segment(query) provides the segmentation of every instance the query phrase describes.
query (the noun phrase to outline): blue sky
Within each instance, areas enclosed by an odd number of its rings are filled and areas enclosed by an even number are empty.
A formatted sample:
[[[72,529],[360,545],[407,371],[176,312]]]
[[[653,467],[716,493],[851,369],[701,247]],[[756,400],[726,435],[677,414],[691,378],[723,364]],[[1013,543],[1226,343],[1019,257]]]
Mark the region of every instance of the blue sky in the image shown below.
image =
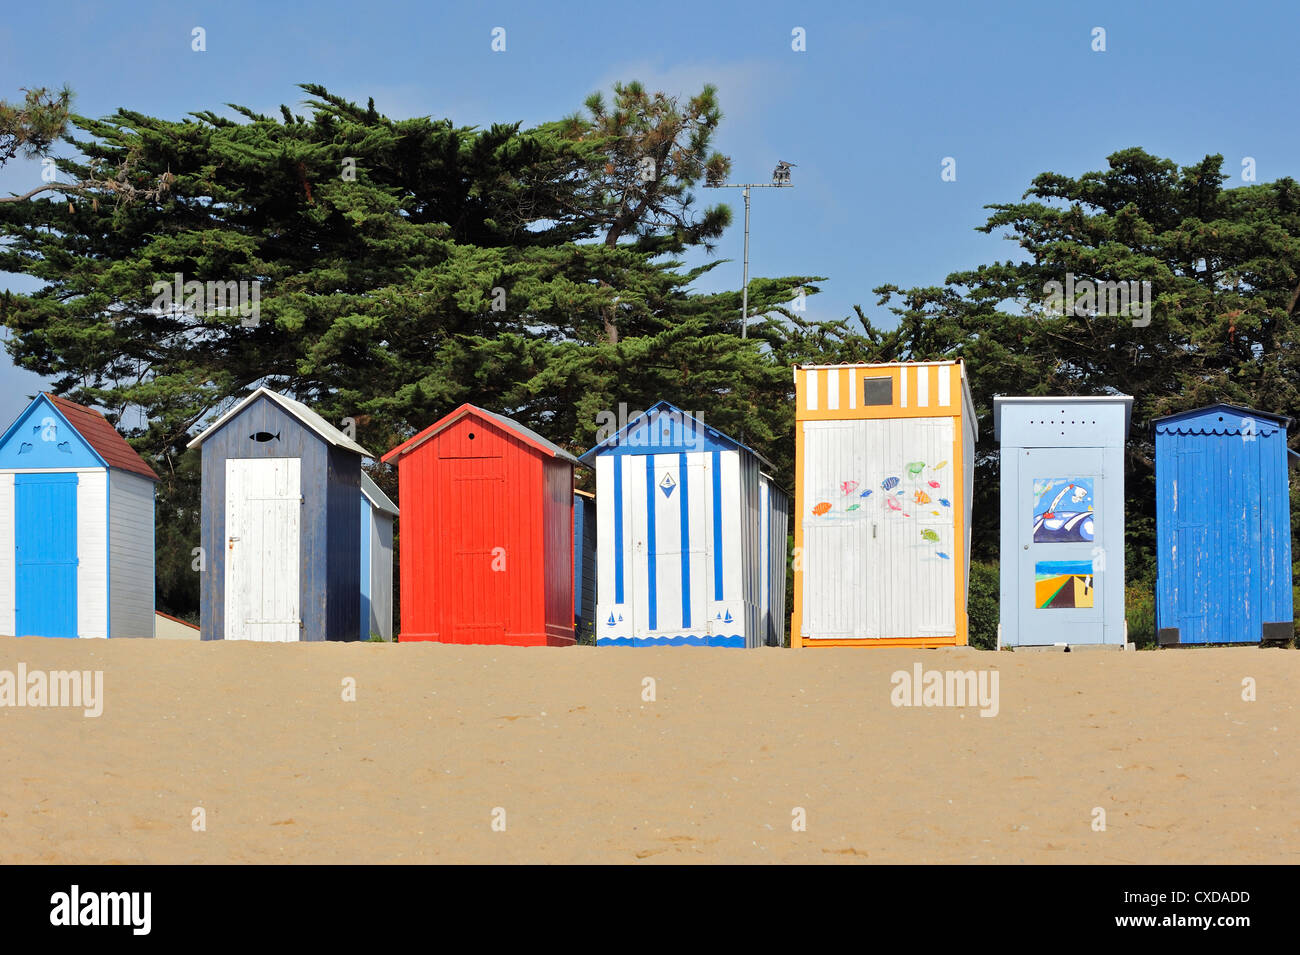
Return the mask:
[[[518,120],[528,126],[576,111],[588,94],[625,79],[686,96],[712,81],[726,115],[716,146],[733,159],[733,178],[765,182],[778,158],[795,162],[794,190],[755,192],[751,240],[751,275],[819,274],[829,278],[807,307],[812,318],[842,318],[859,302],[877,321],[890,324],[869,290],[880,284],[938,284],[952,271],[1016,255],[1011,242],[975,232],[987,203],[1016,200],[1041,170],[1072,174],[1103,167],[1108,153],[1133,145],[1186,164],[1219,152],[1239,185],[1242,157],[1254,157],[1259,181],[1300,175],[1300,129],[1289,118],[1299,6],[1290,3],[1120,2],[930,2],[925,4],[744,2],[566,3],[274,3],[230,0],[218,3],[68,3],[55,19],[42,4],[10,4],[0,25],[0,98],[17,99],[22,87],[72,85],[78,113],[100,117],[122,107],[171,118],[232,102],[273,113],[284,102],[301,112],[299,82],[317,82],[395,117],[431,114],[471,126]],[[709,275],[700,290],[740,286],[741,207],[739,192],[725,195],[737,216],[716,254],[730,261]],[[0,356],[0,429],[42,383]],[[22,192],[39,183],[39,165],[15,161],[0,171],[0,192]],[[31,290],[26,278],[0,274],[0,288]],[[191,51],[191,30],[205,28],[207,52]],[[941,181],[943,158],[956,159],[956,182]],[[490,49],[495,26],[506,29],[506,52]],[[1094,27],[1105,28],[1106,52],[1092,51]],[[806,31],[806,52],[790,48],[794,28]]]

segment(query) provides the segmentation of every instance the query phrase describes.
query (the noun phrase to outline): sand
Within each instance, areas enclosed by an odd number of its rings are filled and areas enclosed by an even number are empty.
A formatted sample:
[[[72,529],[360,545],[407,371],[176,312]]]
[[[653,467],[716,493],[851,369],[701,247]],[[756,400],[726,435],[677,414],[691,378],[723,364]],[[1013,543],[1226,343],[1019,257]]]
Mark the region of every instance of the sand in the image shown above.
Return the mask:
[[[105,703],[98,719],[67,709],[0,708],[0,863],[334,863],[385,862],[820,863],[1280,863],[1300,861],[1299,651],[1250,648],[1149,652],[999,653],[894,650],[526,649],[409,644],[293,644],[0,639],[0,670],[103,669]],[[985,719],[974,708],[894,707],[890,674],[919,662],[927,669],[996,669],[1001,711]],[[1257,680],[1256,702],[1241,699],[1245,677]],[[356,702],[342,700],[345,677],[356,680]],[[641,699],[646,676],[656,680],[654,703]],[[791,829],[796,806],[806,813],[806,831]],[[1106,831],[1093,830],[1097,807],[1106,811]],[[194,808],[204,809],[206,829],[194,831]],[[497,808],[504,809],[505,831],[492,829]]]

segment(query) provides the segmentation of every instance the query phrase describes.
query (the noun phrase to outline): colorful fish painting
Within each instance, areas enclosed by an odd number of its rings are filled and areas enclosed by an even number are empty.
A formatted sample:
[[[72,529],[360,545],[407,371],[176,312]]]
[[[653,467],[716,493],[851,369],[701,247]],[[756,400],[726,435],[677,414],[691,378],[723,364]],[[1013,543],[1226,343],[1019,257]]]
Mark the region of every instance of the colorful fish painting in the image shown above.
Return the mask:
[[[930,503],[931,499],[924,491],[916,490],[914,496],[914,502],[920,504]]]
[[[822,516],[831,510],[832,505],[828,502],[820,502],[813,507],[813,514],[816,516]]]
[[[930,513],[935,516],[941,516],[941,512],[937,511],[931,511]]]
[[[940,552],[936,552],[937,556],[943,559],[947,560],[952,559],[946,553]]]
[[[852,494],[859,486],[859,482],[855,481],[846,481],[841,483],[840,487],[843,493],[846,495]]]
[[[925,462],[916,461],[914,462],[910,462],[905,466],[908,473],[914,476],[919,475],[925,468]]]
[[[939,535],[933,530],[928,528],[921,531],[921,535],[925,540],[933,542],[938,542],[940,539]]]
[[[942,469],[949,463],[945,460],[938,463],[934,466],[932,470],[938,470]]]
[[[932,480],[927,482],[930,487],[934,489],[937,489],[941,487],[940,482]]]
[[[882,490],[888,491],[897,486],[900,482],[899,478],[890,476],[881,483]]]
[[[886,504],[892,511],[902,511],[902,505],[893,498],[884,498]]]
[[[863,491],[860,495],[860,497],[865,499],[873,493],[871,488]]]
[[[846,511],[850,511],[849,512],[857,510],[860,508],[860,504],[853,504],[846,508]]]

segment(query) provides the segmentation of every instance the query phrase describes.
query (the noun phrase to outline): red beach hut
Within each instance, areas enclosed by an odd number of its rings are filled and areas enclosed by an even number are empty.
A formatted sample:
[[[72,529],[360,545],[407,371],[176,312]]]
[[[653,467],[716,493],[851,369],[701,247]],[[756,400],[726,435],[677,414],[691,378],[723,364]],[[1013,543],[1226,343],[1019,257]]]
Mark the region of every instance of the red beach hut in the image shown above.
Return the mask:
[[[383,456],[383,463],[396,463],[402,519],[400,550],[401,587],[399,640],[528,646],[561,646],[574,644],[573,547],[573,471],[579,461],[559,447],[511,419],[466,403]]]

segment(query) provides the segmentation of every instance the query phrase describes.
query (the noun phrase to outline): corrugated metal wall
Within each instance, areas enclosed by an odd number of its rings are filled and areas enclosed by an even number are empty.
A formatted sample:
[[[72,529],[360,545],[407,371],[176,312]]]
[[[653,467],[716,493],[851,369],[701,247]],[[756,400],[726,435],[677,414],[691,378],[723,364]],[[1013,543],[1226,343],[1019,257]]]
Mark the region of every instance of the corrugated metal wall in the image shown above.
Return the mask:
[[[112,637],[153,637],[155,622],[155,541],[154,482],[139,475],[113,468],[109,473],[109,563],[111,575],[110,596],[110,633]]]

